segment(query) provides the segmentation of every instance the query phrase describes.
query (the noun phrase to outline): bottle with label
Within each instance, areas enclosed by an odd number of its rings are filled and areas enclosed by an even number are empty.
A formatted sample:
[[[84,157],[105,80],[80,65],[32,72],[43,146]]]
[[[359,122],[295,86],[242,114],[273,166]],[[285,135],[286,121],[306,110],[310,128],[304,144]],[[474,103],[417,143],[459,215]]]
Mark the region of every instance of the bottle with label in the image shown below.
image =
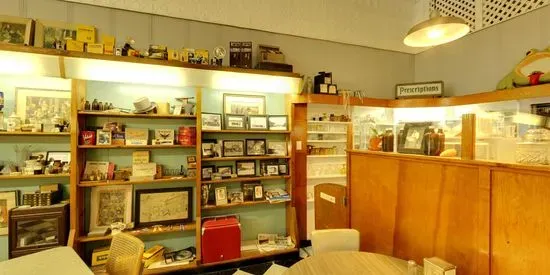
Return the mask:
[[[394,139],[394,135],[392,131],[392,128],[386,128],[385,133],[383,136],[382,145],[382,150],[385,152],[393,152]]]
[[[97,110],[95,111],[99,110],[99,105],[97,99],[94,99],[92,103],[92,110]]]
[[[441,152],[445,151],[445,135],[443,131],[444,130],[440,128],[437,132],[438,136],[438,149],[436,154],[438,157],[441,153]]]
[[[431,126],[429,128],[430,139],[429,140],[429,154],[430,156],[434,156],[438,155],[439,140],[439,136],[435,131],[435,127]]]

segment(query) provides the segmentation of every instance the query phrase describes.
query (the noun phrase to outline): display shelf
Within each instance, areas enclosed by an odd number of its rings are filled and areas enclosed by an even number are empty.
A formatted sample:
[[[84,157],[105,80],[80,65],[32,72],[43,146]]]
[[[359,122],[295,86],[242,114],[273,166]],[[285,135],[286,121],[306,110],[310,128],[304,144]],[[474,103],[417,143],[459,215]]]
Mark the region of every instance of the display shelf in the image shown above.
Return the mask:
[[[307,140],[308,143],[347,143],[347,140]]]
[[[77,113],[80,116],[87,116],[110,117],[116,117],[137,118],[160,119],[196,119],[196,115],[169,115],[147,114],[135,114],[131,113],[113,112],[91,111],[81,111]]]
[[[263,204],[269,204],[273,205],[278,204],[282,204],[286,202],[279,202],[271,203],[267,200],[262,200],[260,201],[252,201],[240,203],[229,203],[225,205],[220,205],[218,206],[214,205],[210,205],[202,206],[202,210],[206,210],[223,209],[237,207],[242,207],[258,205]]]
[[[194,148],[197,146],[195,145],[79,145],[78,148],[83,149],[144,149],[148,148],[163,149],[184,148]]]
[[[291,157],[287,156],[245,156],[243,157],[224,157],[206,158],[202,158],[202,161],[205,162],[226,161],[248,160],[265,160],[284,159],[288,159]]]
[[[0,175],[0,180],[4,180],[23,179],[37,179],[56,178],[69,178],[70,176],[70,174],[51,174],[45,175],[47,174],[44,174],[40,175],[18,175],[14,176],[8,175]]]
[[[330,121],[314,121],[310,120],[309,122],[308,120],[308,124],[322,124],[339,125],[348,125],[352,123],[353,122],[348,122]]]
[[[164,230],[160,231],[153,231],[150,227],[144,228],[138,228],[133,230],[125,231],[123,232],[131,235],[139,237],[140,236],[154,235],[172,233],[177,232],[181,232],[194,231],[196,228],[196,221],[191,221],[193,222],[182,224],[176,224],[172,225],[172,228],[166,228],[166,225]],[[79,238],[79,242],[85,243],[86,242],[94,242],[98,241],[111,240],[113,236],[111,235],[104,236],[92,237],[83,236]],[[181,230],[180,225],[183,225],[183,230]],[[149,230],[143,230],[147,228]]]
[[[176,182],[191,182],[196,180],[195,176],[191,178],[183,177],[165,177],[160,179],[137,181],[112,180],[100,181],[81,181],[79,184],[80,187],[91,187],[100,186],[121,185],[126,185],[149,184],[171,183]]]
[[[307,176],[307,179],[332,179],[341,178],[345,178],[348,176],[344,175],[325,175],[321,176]]]
[[[329,134],[340,135],[344,135],[348,133],[346,132],[336,132],[320,131],[309,131],[306,133],[311,134]]]
[[[154,269],[144,268],[143,273],[143,275],[147,275],[160,274],[169,273],[188,270],[195,269],[198,267],[196,261],[193,261],[188,264],[182,265],[175,265],[163,267],[155,268]]]
[[[58,133],[52,132],[10,132],[0,131],[0,136],[39,136],[58,137],[69,137],[71,133],[67,132],[56,132]]]
[[[240,177],[235,178],[218,180],[214,180],[202,181],[202,184],[219,184],[223,183],[242,182],[246,182],[262,180],[269,180],[284,179],[288,179],[291,177],[287,175],[288,176],[269,176],[249,177]]]
[[[307,158],[337,158],[345,157],[348,155],[344,154],[339,154],[337,155],[307,155]]]
[[[294,253],[298,252],[298,248],[286,248],[288,249],[273,250],[275,251],[266,252],[262,252],[257,249],[251,250],[247,250],[241,251],[241,257],[239,258],[225,261],[205,264],[200,265],[203,266],[211,266],[216,265],[236,262],[255,259],[273,256],[281,255],[290,253]]]
[[[291,132],[289,131],[275,131],[265,130],[202,130],[203,133],[218,133],[237,134],[288,134]]]

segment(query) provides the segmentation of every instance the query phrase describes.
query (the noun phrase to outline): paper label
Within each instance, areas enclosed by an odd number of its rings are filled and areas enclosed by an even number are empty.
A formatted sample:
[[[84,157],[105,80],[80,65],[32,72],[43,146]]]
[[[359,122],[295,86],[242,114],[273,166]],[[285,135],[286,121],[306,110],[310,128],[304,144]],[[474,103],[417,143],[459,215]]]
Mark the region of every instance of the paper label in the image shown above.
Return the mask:
[[[336,203],[336,200],[334,196],[331,196],[325,193],[321,192],[320,193],[320,198],[328,201],[334,204]]]

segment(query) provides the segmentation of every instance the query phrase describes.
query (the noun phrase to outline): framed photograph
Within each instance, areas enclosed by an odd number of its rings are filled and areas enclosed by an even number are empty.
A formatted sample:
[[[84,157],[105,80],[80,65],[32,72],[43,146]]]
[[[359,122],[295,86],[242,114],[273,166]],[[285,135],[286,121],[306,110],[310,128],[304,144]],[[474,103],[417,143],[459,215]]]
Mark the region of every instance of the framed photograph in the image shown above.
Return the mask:
[[[35,47],[51,48],[56,49],[65,49],[66,40],[71,39],[76,40],[77,33],[77,29],[76,25],[60,21],[42,20],[36,20],[34,42]]]
[[[231,166],[217,166],[216,169],[217,173],[220,173],[222,178],[231,178],[231,176],[233,173],[233,167]]]
[[[111,131],[99,130],[97,130],[96,137],[96,145],[111,145],[112,141],[112,136]]]
[[[279,168],[278,167],[279,173],[279,175],[289,175],[288,166],[288,164],[286,163],[282,164],[278,164]]]
[[[196,163],[196,156],[187,156],[187,161],[188,165],[190,163]]]
[[[252,160],[253,161],[237,161],[236,164],[236,172],[237,176],[242,177],[251,177],[256,175],[256,162]]]
[[[246,139],[246,155],[249,156],[259,156],[266,155],[266,140],[264,139]]]
[[[224,125],[224,129],[231,130],[245,130],[246,128],[246,116],[242,115],[229,114],[225,114],[224,117],[225,118]]]
[[[269,114],[268,119],[269,130],[276,131],[284,131],[288,130],[288,116],[286,115],[270,115]]]
[[[23,88],[16,88],[16,114],[25,122],[27,118],[31,124],[52,124],[52,119],[57,116],[61,117],[65,121],[70,122],[71,99],[71,95],[70,91]]]
[[[32,19],[17,17],[8,16],[2,15],[0,18],[0,43],[18,44],[27,46],[32,45],[34,38],[33,33],[34,23]]]
[[[257,182],[249,183],[243,183],[241,187],[242,188],[243,196],[244,201],[253,201],[254,199],[254,186],[258,185],[260,183],[258,180]]]
[[[248,129],[251,130],[268,130],[268,126],[267,117],[264,115],[252,115],[248,116]]]
[[[402,140],[398,140],[398,146],[397,150],[399,153],[418,154],[423,154],[424,135],[432,124],[431,122],[421,122],[419,123],[406,123],[404,127],[403,135],[401,139]]]
[[[226,187],[217,187],[219,188],[215,188],[215,198],[216,206],[228,204],[227,191]]]
[[[177,188],[154,189],[136,190],[136,203],[135,222],[137,227],[142,227],[163,224],[169,224],[190,222],[192,218],[193,187],[179,187]]]
[[[198,177],[197,176],[196,168],[191,168],[193,169],[188,169],[187,172],[187,177],[192,178]]]
[[[221,130],[222,128],[222,123],[221,114],[215,113],[202,113],[202,130]]]
[[[231,204],[242,203],[244,202],[244,193],[242,192],[231,192],[229,195],[229,199]]]
[[[215,167],[216,166],[210,165],[208,166],[202,166],[201,169],[201,179],[204,180],[211,180],[212,178],[212,174],[214,173]]]
[[[279,165],[275,164],[268,164],[266,167],[267,171],[267,175],[270,176],[278,176],[279,174]]]
[[[223,113],[226,114],[249,115],[264,115],[266,112],[266,100],[265,96],[255,95],[226,94],[223,94]]]
[[[223,143],[223,157],[230,157],[243,156],[245,155],[244,148],[245,141],[243,140],[224,140]]]
[[[90,216],[89,231],[106,230],[112,223],[119,222],[126,224],[130,223],[132,220],[132,185],[118,185],[114,186],[106,186],[92,187],[91,194],[90,207],[91,205]]]
[[[285,141],[267,141],[267,153],[268,155],[279,156],[287,156],[288,152],[287,142]]]
[[[16,189],[12,191],[1,191],[0,194],[0,235],[8,235],[9,222],[9,218],[8,214],[10,210],[18,206],[19,193]]]
[[[263,187],[263,185],[259,184],[258,184],[254,186],[254,199],[255,201],[260,200],[264,200]]]
[[[205,158],[211,158],[216,156],[216,149],[217,141],[215,140],[203,140],[201,145],[202,153],[202,157]]]
[[[70,163],[71,161],[71,152],[67,151],[48,151],[46,155],[47,163],[50,163],[56,161],[61,161],[61,163]]]

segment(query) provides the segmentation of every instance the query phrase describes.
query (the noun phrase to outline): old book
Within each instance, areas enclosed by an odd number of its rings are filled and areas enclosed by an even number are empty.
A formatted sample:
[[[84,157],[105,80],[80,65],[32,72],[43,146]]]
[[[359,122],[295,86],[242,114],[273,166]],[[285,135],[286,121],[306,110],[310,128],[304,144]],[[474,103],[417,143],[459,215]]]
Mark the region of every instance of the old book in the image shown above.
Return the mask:
[[[126,141],[125,139],[126,145],[147,145],[148,143],[148,136],[149,130],[144,128],[126,128],[125,135]]]
[[[150,159],[150,152],[148,151],[134,151],[132,154],[132,164],[145,164],[149,163]]]
[[[240,67],[241,65],[241,42],[230,42],[230,66],[233,67]]]
[[[244,68],[252,68],[252,42],[241,42],[241,67]]]

